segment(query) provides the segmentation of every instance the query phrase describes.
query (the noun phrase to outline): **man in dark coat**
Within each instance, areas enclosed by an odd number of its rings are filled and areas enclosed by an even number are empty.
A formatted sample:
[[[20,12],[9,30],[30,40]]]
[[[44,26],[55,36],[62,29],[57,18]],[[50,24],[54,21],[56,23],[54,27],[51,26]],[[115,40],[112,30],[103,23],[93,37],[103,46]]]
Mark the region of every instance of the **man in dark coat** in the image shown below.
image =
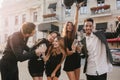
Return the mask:
[[[1,67],[1,76],[2,80],[19,80],[18,77],[18,69],[17,62],[19,61],[21,62],[26,60],[29,59],[38,57],[40,54],[40,50],[38,49],[32,50],[34,51],[29,52],[29,47],[26,45],[29,37],[34,35],[35,31],[35,26],[36,28],[35,24],[34,24],[30,22],[27,22],[23,23],[23,24],[20,31],[14,33],[8,37],[7,44],[3,53],[3,56],[0,62],[1,64],[0,63]]]

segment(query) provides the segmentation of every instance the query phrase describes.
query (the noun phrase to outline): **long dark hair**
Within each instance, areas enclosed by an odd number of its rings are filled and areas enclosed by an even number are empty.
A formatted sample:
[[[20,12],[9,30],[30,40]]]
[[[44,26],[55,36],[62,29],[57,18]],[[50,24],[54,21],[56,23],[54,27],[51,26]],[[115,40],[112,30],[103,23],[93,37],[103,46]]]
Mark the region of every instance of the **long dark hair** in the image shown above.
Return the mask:
[[[65,46],[67,46],[68,43],[73,41],[75,37],[75,31],[76,33],[75,27],[73,23],[73,22],[68,21],[64,26],[62,34],[62,38],[63,36],[65,41],[63,42],[65,42]],[[68,34],[67,27],[70,22],[71,24],[73,28],[73,29],[70,34],[69,36]]]

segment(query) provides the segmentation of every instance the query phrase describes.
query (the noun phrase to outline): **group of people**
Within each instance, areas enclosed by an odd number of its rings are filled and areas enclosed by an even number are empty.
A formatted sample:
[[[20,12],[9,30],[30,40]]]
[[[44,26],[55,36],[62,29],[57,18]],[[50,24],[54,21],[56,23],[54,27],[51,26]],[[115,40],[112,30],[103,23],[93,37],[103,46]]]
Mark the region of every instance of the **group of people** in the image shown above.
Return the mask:
[[[24,22],[20,30],[20,31],[14,33],[10,36],[8,37],[7,44],[3,53],[3,57],[0,61],[0,65],[1,75],[2,80],[19,80],[19,78],[18,74],[19,74],[17,62],[19,61],[21,62],[26,60],[30,60],[28,62],[28,68],[29,72],[33,79],[34,80],[43,80],[43,76],[44,70],[47,77],[47,80],[58,80],[61,73],[61,64],[64,62],[63,70],[65,71],[69,79],[70,80],[79,80],[80,78],[81,58],[80,54],[84,54],[82,55],[85,59],[85,63],[84,70],[83,70],[86,75],[87,80],[107,80],[107,72],[111,71],[112,69],[112,57],[106,39],[114,38],[118,36],[120,33],[120,23],[118,23],[118,25],[115,31],[113,32],[105,32],[101,30],[95,31],[94,30],[94,21],[92,18],[88,18],[84,20],[84,26],[83,28],[85,32],[85,36],[84,37],[80,42],[81,42],[83,46],[81,47],[77,46],[73,46],[73,41],[77,38],[76,36],[78,21],[78,15],[79,9],[84,2],[80,2],[82,3],[76,4],[76,10],[75,14],[74,23],[69,21],[64,26],[62,35],[55,31],[49,33],[47,38],[43,38],[36,42],[30,49],[27,45],[28,38],[34,34],[35,32],[35,24],[31,22]],[[47,49],[43,50],[39,49],[39,46],[43,44],[44,44],[46,45]],[[117,18],[119,22],[120,20],[120,16],[118,16]],[[77,51],[80,50],[80,53]],[[44,52],[44,57],[43,55]]]

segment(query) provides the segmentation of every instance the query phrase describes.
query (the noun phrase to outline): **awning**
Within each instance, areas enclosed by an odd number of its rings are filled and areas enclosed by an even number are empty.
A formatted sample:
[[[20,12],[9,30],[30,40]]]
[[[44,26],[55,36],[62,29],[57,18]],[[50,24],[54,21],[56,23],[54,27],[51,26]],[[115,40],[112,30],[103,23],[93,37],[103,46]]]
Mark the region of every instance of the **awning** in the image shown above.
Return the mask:
[[[55,9],[56,9],[56,4],[58,3],[51,3],[50,5],[49,3],[48,9],[52,9],[50,8]]]
[[[56,15],[56,13],[51,13],[53,14],[47,14],[43,15],[43,18],[55,17]]]
[[[38,31],[46,32],[53,31],[59,31],[59,27],[50,23],[41,23],[43,24],[39,24],[38,27]]]
[[[108,42],[120,42],[120,36],[119,38],[107,39]]]

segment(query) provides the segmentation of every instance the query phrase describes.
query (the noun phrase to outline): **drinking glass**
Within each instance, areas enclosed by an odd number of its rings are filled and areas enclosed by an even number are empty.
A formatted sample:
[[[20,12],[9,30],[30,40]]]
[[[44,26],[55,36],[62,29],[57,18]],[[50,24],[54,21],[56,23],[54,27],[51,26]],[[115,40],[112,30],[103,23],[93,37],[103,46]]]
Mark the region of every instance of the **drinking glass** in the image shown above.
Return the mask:
[[[76,39],[75,38],[72,44],[72,49],[74,53],[76,50],[76,48],[78,44],[78,40]]]
[[[77,45],[79,49],[77,49],[77,52],[80,53],[81,51],[82,46],[83,47],[82,43],[79,41],[78,40],[78,45]]]
[[[39,56],[38,60],[42,60],[43,57],[45,57],[45,52],[47,48],[45,43],[44,43],[40,45],[39,48],[41,51],[41,56]]]

